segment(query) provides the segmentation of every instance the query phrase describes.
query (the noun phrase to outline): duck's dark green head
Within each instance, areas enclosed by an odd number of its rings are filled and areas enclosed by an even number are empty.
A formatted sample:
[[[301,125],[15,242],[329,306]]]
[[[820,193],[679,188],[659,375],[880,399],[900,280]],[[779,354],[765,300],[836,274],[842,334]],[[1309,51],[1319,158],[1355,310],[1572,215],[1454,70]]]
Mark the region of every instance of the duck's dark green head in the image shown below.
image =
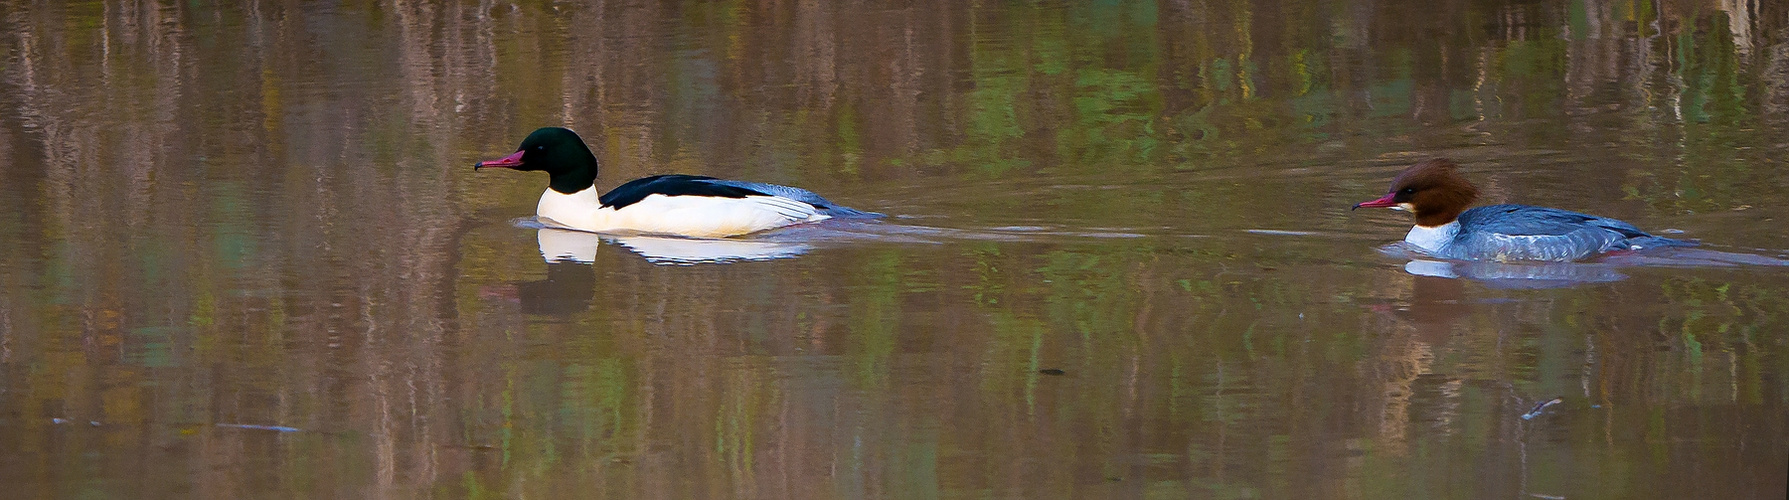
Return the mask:
[[[570,194],[592,187],[597,174],[598,163],[592,152],[575,132],[561,127],[544,127],[534,131],[522,142],[515,153],[499,159],[475,163],[475,170],[487,167],[505,168],[524,171],[545,171],[551,176],[550,187],[559,193]]]

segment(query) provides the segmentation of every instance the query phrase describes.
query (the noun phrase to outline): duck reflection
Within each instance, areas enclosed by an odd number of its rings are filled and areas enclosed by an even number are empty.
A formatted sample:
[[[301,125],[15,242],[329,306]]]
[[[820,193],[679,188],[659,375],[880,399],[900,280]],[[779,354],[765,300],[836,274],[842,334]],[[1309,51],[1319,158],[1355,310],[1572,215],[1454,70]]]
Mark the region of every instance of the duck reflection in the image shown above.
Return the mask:
[[[1622,265],[1612,262],[1538,262],[1532,261],[1512,262],[1440,260],[1410,248],[1403,241],[1379,248],[1382,254],[1405,261],[1404,270],[1414,276],[1435,278],[1472,280],[1491,288],[1508,289],[1540,289],[1569,287],[1578,285],[1619,281],[1628,277],[1617,270]]]
[[[1472,280],[1491,288],[1510,289],[1537,289],[1570,287],[1580,285],[1620,281],[1628,277],[1620,269],[1640,267],[1789,267],[1789,260],[1769,256],[1701,248],[1683,248],[1671,247],[1613,254],[1588,262],[1547,262],[1449,261],[1439,260],[1411,251],[1398,243],[1382,249],[1387,255],[1408,260],[1403,269],[1412,275],[1439,278]]]
[[[632,251],[651,263],[661,265],[687,265],[783,259],[799,256],[813,249],[809,244],[765,239],[703,239],[651,236],[613,236],[551,228],[540,228],[537,235],[541,255],[548,262],[593,262],[597,248],[605,241]]]
[[[1405,264],[1406,272],[1418,276],[1454,279],[1463,278],[1479,282],[1489,287],[1509,289],[1536,289],[1569,287],[1584,284],[1614,282],[1627,277],[1609,265],[1588,263],[1554,262],[1539,263],[1467,262],[1414,259]]]
[[[595,259],[598,248],[607,242],[634,252],[650,263],[660,265],[689,265],[792,258],[811,250],[808,244],[769,240],[718,240],[647,236],[609,236],[577,231],[548,228],[539,228],[536,233],[540,252],[547,265],[546,279],[516,283],[513,288],[493,289],[492,294],[510,297],[518,303],[525,314],[564,315],[586,311],[591,305],[595,294],[596,272],[591,264]]]
[[[526,314],[549,315],[568,315],[585,311],[591,306],[595,292],[596,274],[593,266],[569,261],[557,261],[547,263],[547,277],[543,280],[516,283],[516,294],[522,312]]]

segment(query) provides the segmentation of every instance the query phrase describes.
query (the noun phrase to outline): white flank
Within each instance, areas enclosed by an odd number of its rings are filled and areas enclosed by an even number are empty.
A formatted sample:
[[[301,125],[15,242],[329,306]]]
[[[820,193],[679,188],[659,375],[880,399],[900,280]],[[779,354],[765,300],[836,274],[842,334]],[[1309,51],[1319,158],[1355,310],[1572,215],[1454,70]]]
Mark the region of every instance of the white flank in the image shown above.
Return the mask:
[[[569,228],[595,232],[628,232],[716,238],[740,235],[799,223],[823,220],[831,217],[820,213],[811,205],[791,199],[773,196],[749,196],[742,198],[686,195],[678,196],[650,195],[638,202],[619,209],[600,206],[595,187],[568,195],[549,189],[543,194],[537,209],[537,215]]]
[[[1436,252],[1456,236],[1459,230],[1459,221],[1454,221],[1437,227],[1414,226],[1405,238],[1406,242],[1432,254]]]

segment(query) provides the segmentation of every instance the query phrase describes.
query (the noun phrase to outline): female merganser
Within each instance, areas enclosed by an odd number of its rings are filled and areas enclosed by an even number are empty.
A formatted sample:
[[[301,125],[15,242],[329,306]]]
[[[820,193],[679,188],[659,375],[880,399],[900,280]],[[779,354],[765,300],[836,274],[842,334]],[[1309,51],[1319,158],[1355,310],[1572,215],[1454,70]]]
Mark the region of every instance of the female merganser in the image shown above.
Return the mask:
[[[594,185],[599,165],[594,155],[577,134],[567,128],[545,127],[532,132],[512,155],[475,164],[475,168],[496,167],[527,171],[547,171],[551,182],[537,205],[537,215],[543,224],[593,232],[643,233],[712,238],[741,235],[796,224],[834,218],[874,218],[881,214],[863,212],[835,204],[807,190],[783,186],[690,175],[659,175],[633,180],[599,196]]]
[[[1528,261],[1572,261],[1609,252],[1668,246],[1691,246],[1695,243],[1650,235],[1631,224],[1618,220],[1558,209],[1512,204],[1494,205],[1468,209],[1478,195],[1477,189],[1455,170],[1455,164],[1447,159],[1431,159],[1407,168],[1393,179],[1389,193],[1378,199],[1357,204],[1353,208],[1391,208],[1413,213],[1417,223],[1406,237],[1405,242],[1434,257],[1459,260]]]

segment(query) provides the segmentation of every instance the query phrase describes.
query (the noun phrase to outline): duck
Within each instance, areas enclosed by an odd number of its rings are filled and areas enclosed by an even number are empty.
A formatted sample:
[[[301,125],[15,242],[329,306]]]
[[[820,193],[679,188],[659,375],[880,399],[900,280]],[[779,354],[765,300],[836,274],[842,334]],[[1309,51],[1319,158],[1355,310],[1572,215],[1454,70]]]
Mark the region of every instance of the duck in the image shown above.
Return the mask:
[[[1391,181],[1389,191],[1380,198],[1355,204],[1351,210],[1362,208],[1387,208],[1408,212],[1414,216],[1415,224],[1403,241],[1421,253],[1447,260],[1509,262],[1518,261],[1568,262],[1593,258],[1610,253],[1636,251],[1649,248],[1693,246],[1697,243],[1652,235],[1625,221],[1561,209],[1517,204],[1501,204],[1469,208],[1478,198],[1479,190],[1459,172],[1459,167],[1447,158],[1434,158],[1417,163],[1403,170]]]
[[[594,186],[600,164],[578,133],[563,127],[542,127],[529,134],[512,154],[493,160],[476,162],[474,169],[501,168],[522,171],[543,171],[549,173],[549,184],[537,203],[536,214],[542,225],[598,233],[646,234],[701,238],[729,238],[799,224],[812,223],[835,218],[878,218],[883,214],[861,211],[836,204],[810,191],[793,187],[682,174],[655,175],[629,181],[603,194]]]

